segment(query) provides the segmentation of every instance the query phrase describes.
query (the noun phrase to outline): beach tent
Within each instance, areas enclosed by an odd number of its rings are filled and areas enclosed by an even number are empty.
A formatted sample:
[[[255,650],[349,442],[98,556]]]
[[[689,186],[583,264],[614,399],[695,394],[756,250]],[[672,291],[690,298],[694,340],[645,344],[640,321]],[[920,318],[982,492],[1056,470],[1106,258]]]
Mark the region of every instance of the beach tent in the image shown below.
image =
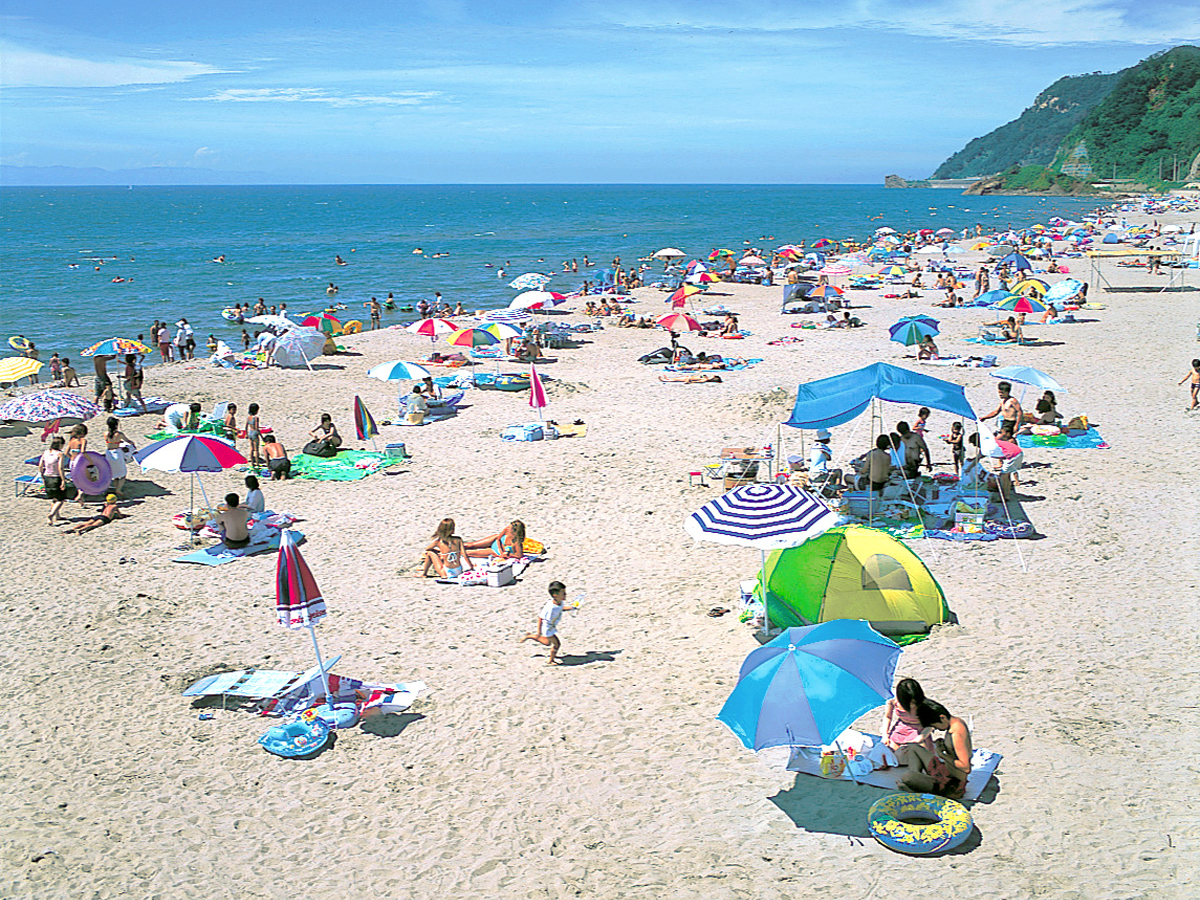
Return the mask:
[[[966,399],[962,386],[885,363],[875,363],[867,367],[816,381],[800,384],[791,418],[783,424],[802,429],[830,428],[854,419],[876,398],[892,402],[926,406],[974,420],[978,418]]]
[[[883,531],[860,526],[839,526],[797,547],[774,551],[768,556],[759,584],[765,583],[770,594],[773,625],[781,627],[803,626],[838,619],[860,619],[868,621],[878,632],[894,637],[926,634],[932,626],[949,621],[950,615],[942,590],[923,562],[902,542]]]

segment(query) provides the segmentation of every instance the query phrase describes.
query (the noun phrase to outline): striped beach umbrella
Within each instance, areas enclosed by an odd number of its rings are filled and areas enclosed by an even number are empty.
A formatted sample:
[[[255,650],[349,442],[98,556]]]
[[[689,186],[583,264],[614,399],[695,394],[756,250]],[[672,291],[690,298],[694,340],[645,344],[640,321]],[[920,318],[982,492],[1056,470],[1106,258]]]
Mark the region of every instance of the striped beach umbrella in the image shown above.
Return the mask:
[[[456,331],[447,338],[447,343],[455,346],[472,348],[476,347],[494,345],[501,342],[501,338],[483,328],[464,328]]]
[[[906,346],[912,346],[918,344],[927,337],[931,337],[939,333],[939,323],[933,319],[925,316],[903,317],[889,328],[890,340]]]
[[[15,382],[22,378],[35,374],[42,368],[43,362],[27,357],[9,357],[0,360],[0,382]]]
[[[353,416],[356,434],[358,440],[370,439],[375,447],[374,437],[380,433],[372,416],[357,394],[354,399],[353,410]]]
[[[479,326],[482,330],[489,332],[502,340],[514,338],[519,338],[524,335],[524,331],[516,326],[506,322],[491,322],[487,324]]]
[[[194,506],[194,484],[199,481],[201,490],[206,506],[211,509],[203,484],[199,479],[199,472],[216,473],[230,467],[248,462],[231,443],[217,437],[194,435],[181,435],[157,441],[136,452],[135,458],[143,470],[152,469],[174,473],[188,473],[191,477],[189,503],[189,512]]]
[[[342,330],[342,323],[335,317],[327,313],[323,313],[319,315],[309,316],[301,320],[300,327],[314,328],[326,334],[333,335],[340,334]]]
[[[694,318],[685,314],[679,313],[671,313],[661,317],[657,320],[657,324],[671,332],[685,331],[699,331],[703,330],[701,324]]]
[[[719,248],[710,252],[707,257],[711,262],[721,258],[726,258],[734,256],[734,251],[726,248]]]
[[[59,419],[61,424],[73,424],[91,419],[100,412],[100,407],[77,394],[64,390],[46,390],[9,399],[0,405],[0,420],[5,420],[30,424],[45,424]]]
[[[1011,295],[1011,296],[992,305],[994,309],[1021,313],[1036,313],[1045,312],[1047,308],[1045,303],[1033,296]]]
[[[456,324],[444,318],[425,318],[406,326],[406,330],[412,333],[430,337],[435,342],[438,335],[451,333],[459,329]]]
[[[1022,295],[1039,297],[1043,296],[1049,291],[1049,285],[1045,281],[1035,278],[1027,278],[1012,285],[1010,289],[1013,293]]]
[[[536,370],[535,366],[531,361],[530,374],[531,390],[529,400],[529,405],[537,411],[539,420],[542,421],[542,409],[548,405],[548,402],[544,386]]]
[[[276,612],[277,624],[290,629],[308,628],[325,688],[326,704],[332,703],[327,670],[322,658],[315,632],[315,625],[327,615],[327,609],[321,592],[312,573],[298,548],[290,530],[282,529],[276,572]]]
[[[845,294],[843,290],[835,286],[826,284],[816,286],[807,296],[820,298],[835,297],[839,297]]]
[[[418,380],[432,376],[430,370],[425,367],[415,363],[399,360],[395,360],[379,364],[369,369],[366,376],[383,381]]]
[[[529,290],[519,295],[509,304],[509,308],[516,309],[528,309],[532,310],[541,309],[545,307],[558,305],[565,299],[565,295],[541,290]]]
[[[752,547],[760,550],[761,559],[760,578],[765,578],[766,551],[798,546],[810,539],[818,536],[837,524],[838,516],[816,496],[798,487],[782,484],[751,484],[737,488],[707,503],[685,520],[684,529],[695,540]],[[769,629],[769,613],[765,581],[761,593],[764,609],[764,628]]]
[[[149,355],[154,352],[151,348],[136,340],[114,337],[99,342],[81,351],[81,355],[86,357],[101,356],[124,356],[130,354]]]

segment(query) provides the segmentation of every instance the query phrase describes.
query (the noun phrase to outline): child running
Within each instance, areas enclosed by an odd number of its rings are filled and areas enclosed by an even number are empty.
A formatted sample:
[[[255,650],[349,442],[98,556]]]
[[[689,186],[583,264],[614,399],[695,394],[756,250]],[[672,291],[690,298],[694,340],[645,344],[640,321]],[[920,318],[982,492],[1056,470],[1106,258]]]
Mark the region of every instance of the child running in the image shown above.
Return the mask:
[[[1185,411],[1195,410],[1200,402],[1200,359],[1193,359],[1191,369],[1178,384],[1181,385],[1190,379],[1191,405],[1185,408]]]
[[[551,648],[547,665],[558,665],[562,663],[557,657],[560,646],[560,641],[557,635],[557,628],[564,610],[574,610],[579,608],[578,604],[569,607],[565,605],[567,589],[561,581],[552,581],[548,588],[550,597],[539,614],[536,633],[526,633],[521,642],[531,639]]]

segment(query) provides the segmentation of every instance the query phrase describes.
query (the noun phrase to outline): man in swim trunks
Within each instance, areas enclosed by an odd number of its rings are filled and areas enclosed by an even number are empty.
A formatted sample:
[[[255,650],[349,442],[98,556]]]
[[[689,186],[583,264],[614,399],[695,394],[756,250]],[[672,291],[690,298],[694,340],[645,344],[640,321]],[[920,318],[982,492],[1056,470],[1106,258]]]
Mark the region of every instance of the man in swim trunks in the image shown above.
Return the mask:
[[[981,417],[981,422],[998,416],[1002,418],[1001,426],[1010,425],[1012,432],[1016,434],[1022,420],[1022,410],[1019,402],[1011,394],[1012,384],[1006,381],[1001,381],[998,385],[998,392],[1000,399],[998,407],[987,415]]]
[[[890,450],[891,444],[888,436],[880,434],[876,439],[875,448],[868,452],[865,458],[865,468],[870,482],[871,490],[875,492],[881,492],[887,483],[892,467]]]
[[[249,545],[250,541],[248,522],[251,512],[247,507],[239,505],[239,496],[235,493],[229,493],[225,498],[227,509],[218,513],[217,519],[221,527],[226,547],[233,549],[243,548]]]
[[[100,403],[105,394],[111,389],[112,383],[107,371],[107,365],[108,361],[115,359],[115,355],[98,355],[94,358],[95,386],[95,402]]]

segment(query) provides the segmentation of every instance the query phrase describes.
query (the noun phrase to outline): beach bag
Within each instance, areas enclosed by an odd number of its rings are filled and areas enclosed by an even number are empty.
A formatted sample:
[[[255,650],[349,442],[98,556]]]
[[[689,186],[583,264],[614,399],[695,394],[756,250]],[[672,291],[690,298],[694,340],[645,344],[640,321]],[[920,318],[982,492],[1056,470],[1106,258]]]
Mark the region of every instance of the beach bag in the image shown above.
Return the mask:
[[[314,439],[303,446],[302,452],[308,455],[321,458],[332,458],[336,456],[337,452],[337,448],[329,440],[325,439],[318,440]]]
[[[1080,415],[1069,420],[1066,430],[1069,432],[1085,432],[1089,430],[1089,424],[1086,415]]]
[[[670,348],[664,347],[654,351],[639,358],[640,363],[648,365],[668,363],[671,361],[673,354]]]

